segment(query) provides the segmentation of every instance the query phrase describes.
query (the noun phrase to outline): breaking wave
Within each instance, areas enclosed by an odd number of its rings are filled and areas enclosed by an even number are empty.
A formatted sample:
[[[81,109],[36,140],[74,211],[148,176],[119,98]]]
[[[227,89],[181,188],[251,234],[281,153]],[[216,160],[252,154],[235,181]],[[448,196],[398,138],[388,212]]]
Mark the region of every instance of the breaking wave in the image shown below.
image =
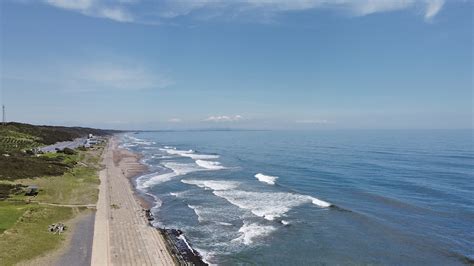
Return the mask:
[[[145,176],[142,178],[137,179],[137,186],[139,189],[143,189],[162,183],[172,180],[175,177],[202,170],[202,169],[198,168],[193,164],[179,163],[171,162],[167,162],[162,164],[173,172],[165,173],[151,176],[149,175]]]
[[[307,203],[312,203],[320,207],[328,207],[332,204],[309,196],[280,192],[251,192],[236,190],[219,190],[212,193],[217,196],[225,199],[232,204],[242,209],[248,210],[255,215],[271,221],[278,217],[282,217],[290,210],[294,207]]]
[[[220,164],[222,163],[218,162],[212,161],[196,160],[195,163],[201,167],[211,170],[218,170],[225,169],[225,167]]]
[[[167,153],[171,155],[178,155],[184,157],[188,157],[194,160],[216,159],[220,157],[217,155],[199,154],[194,152],[196,151],[192,150],[179,150],[174,147],[165,146],[164,148],[160,148],[161,151],[165,151]]]
[[[271,185],[275,185],[276,181],[279,178],[275,176],[270,176],[262,174],[263,173],[259,173],[255,175],[255,179],[256,178],[261,182],[263,182]]]
[[[276,228],[272,226],[263,225],[256,223],[249,223],[245,222],[244,225],[237,231],[242,234],[237,238],[232,240],[232,242],[240,242],[244,244],[245,245],[251,245],[254,241],[254,239],[263,237],[267,236],[271,233],[276,230]]]
[[[236,188],[239,186],[239,182],[229,181],[208,180],[188,180],[182,179],[181,182],[186,184],[195,185],[202,188],[206,189],[217,190],[228,190]]]

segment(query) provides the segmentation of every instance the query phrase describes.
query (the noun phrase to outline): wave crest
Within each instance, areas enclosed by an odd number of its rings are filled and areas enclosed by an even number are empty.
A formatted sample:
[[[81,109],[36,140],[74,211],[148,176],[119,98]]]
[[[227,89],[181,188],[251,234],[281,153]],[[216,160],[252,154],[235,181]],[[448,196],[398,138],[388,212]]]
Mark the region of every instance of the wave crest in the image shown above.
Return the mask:
[[[255,179],[256,178],[261,182],[266,183],[271,185],[275,185],[276,181],[279,178],[275,176],[273,176],[265,175],[261,173],[259,173],[255,175]]]

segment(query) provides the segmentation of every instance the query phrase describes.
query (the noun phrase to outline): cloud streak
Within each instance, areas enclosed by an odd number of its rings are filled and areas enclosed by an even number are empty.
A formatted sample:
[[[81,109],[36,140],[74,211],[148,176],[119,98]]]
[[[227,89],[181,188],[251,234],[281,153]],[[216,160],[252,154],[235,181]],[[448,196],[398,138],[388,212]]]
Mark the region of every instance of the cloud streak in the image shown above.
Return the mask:
[[[44,68],[34,70],[22,65],[11,68],[3,77],[7,79],[35,83],[42,83],[51,88],[55,88],[65,91],[89,91],[112,90],[138,90],[161,89],[170,86],[175,83],[171,79],[143,65],[121,62],[110,61],[106,62],[94,62],[88,61],[83,63],[79,62],[73,63],[51,64]]]
[[[210,116],[207,118],[203,120],[206,122],[234,122],[242,120],[244,118],[240,115],[230,116],[224,115],[220,115],[222,116]]]
[[[322,9],[337,11],[341,10],[356,16],[363,16],[376,13],[413,9],[422,10],[425,21],[431,21],[441,10],[446,0],[239,0],[235,1],[215,0],[165,0],[158,2],[142,0],[122,0],[118,1],[104,0],[42,0],[47,4],[59,8],[74,11],[89,16],[110,19],[119,22],[129,22],[155,24],[166,23],[184,17],[201,20],[238,18],[247,17],[273,19],[283,13]]]
[[[120,22],[134,22],[135,18],[134,17],[124,4],[127,3],[132,5],[135,1],[116,1],[115,3],[111,1],[95,0],[43,0],[47,4],[59,8],[78,12],[84,15],[89,16],[109,19]]]

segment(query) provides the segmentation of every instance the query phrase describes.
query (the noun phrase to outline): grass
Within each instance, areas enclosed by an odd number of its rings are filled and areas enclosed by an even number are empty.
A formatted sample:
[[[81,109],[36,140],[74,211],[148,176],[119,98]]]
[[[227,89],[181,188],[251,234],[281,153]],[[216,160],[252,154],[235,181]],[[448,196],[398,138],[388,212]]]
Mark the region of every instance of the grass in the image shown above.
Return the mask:
[[[14,265],[21,261],[32,259],[44,253],[60,247],[65,237],[64,235],[51,234],[47,229],[49,224],[60,222],[65,222],[73,217],[74,213],[72,208],[31,205],[22,210],[14,210],[10,207],[2,206],[5,212],[0,214],[16,215],[18,218],[14,221],[14,225],[0,235],[0,257],[1,265]],[[4,224],[10,223],[11,225],[13,218]],[[18,212],[22,212],[21,217],[18,217]],[[0,220],[5,220],[2,216]]]
[[[22,216],[28,206],[24,203],[20,202],[16,203],[6,202],[0,202],[0,234],[2,233],[6,230],[12,227],[18,219]]]
[[[95,204],[98,198],[98,191],[99,179],[95,168],[82,166],[78,166],[67,173],[61,176],[46,177],[37,179],[27,179],[19,180],[20,184],[28,185],[32,184],[37,185],[40,189],[39,193],[35,200],[36,201],[47,203],[62,204],[68,205],[69,204]]]
[[[35,202],[69,205],[80,205],[93,204],[97,203],[99,182],[98,173],[102,146],[91,150],[81,151],[73,155],[50,153],[45,154],[40,157],[23,157],[24,162],[44,163],[40,166],[28,164],[23,164],[23,168],[17,169],[18,165],[2,164],[10,171],[14,171],[17,177],[24,175],[29,178],[4,179],[0,178],[0,191],[5,195],[9,193],[6,200],[0,200],[0,265],[13,265],[23,261],[30,260],[59,248],[64,244],[65,236],[52,234],[47,230],[49,225],[53,223],[62,222],[66,224],[85,208],[77,208],[43,205]],[[66,167],[61,175],[52,175],[40,176],[37,172],[32,178],[33,168],[42,171],[49,165],[60,165]],[[34,202],[27,204],[30,198],[17,191],[22,186],[37,185],[40,189],[37,197],[31,198]],[[5,169],[0,169],[0,174],[5,172]]]

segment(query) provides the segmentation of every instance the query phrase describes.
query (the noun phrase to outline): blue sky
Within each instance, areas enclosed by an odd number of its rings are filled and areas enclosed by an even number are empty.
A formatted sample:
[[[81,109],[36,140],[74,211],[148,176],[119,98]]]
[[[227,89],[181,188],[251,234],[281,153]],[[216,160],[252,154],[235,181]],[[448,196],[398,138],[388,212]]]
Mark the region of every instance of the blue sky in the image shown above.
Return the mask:
[[[469,1],[415,0],[397,1],[301,0],[297,1],[263,0],[232,1],[60,0],[35,1],[31,0],[1,1],[1,72],[2,100],[7,107],[9,120],[41,124],[61,124],[126,129],[238,128],[271,129],[366,128],[392,129],[409,128],[472,128],[473,122],[473,3]]]

